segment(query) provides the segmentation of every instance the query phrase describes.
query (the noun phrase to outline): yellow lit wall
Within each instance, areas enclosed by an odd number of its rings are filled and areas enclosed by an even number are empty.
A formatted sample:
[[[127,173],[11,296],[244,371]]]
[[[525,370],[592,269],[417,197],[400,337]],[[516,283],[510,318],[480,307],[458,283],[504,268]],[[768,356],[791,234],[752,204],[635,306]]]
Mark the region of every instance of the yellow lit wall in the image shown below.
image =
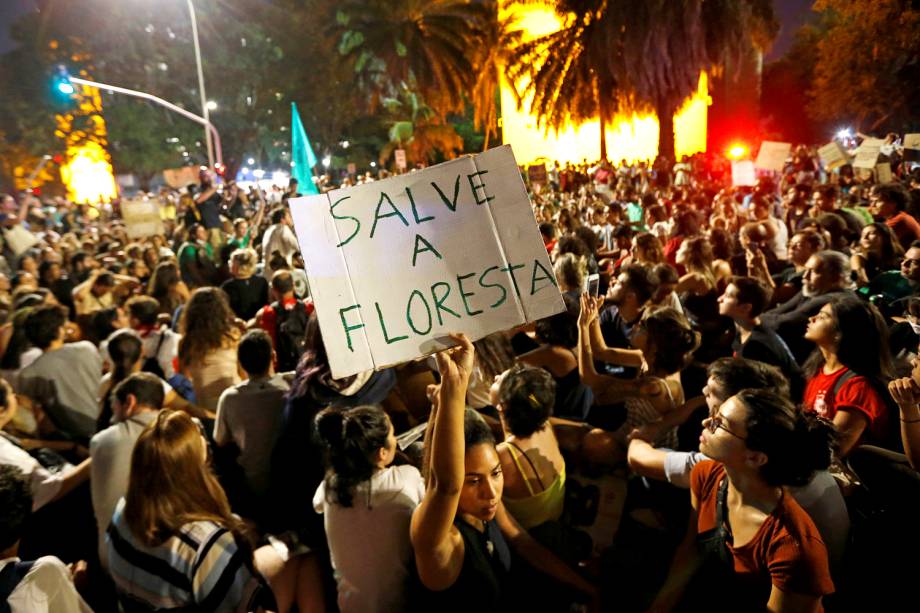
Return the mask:
[[[66,159],[61,168],[61,179],[67,189],[67,197],[74,202],[79,203],[97,204],[113,200],[117,195],[117,188],[109,156],[105,148],[107,144],[107,134],[102,112],[101,96],[98,89],[84,86],[76,86],[77,109],[72,113],[56,116],[57,127],[56,135],[66,142]],[[79,129],[75,129],[75,121],[77,117],[83,118]]]
[[[537,118],[529,113],[529,100],[525,100],[523,108],[518,110],[512,87],[504,80],[501,87],[501,101],[503,142],[512,145],[518,163],[526,164],[542,158],[564,162],[597,161],[600,156],[600,121],[591,121],[577,126],[571,125],[560,131],[547,133],[538,126]],[[606,129],[608,159],[615,162],[625,159],[629,161],[654,159],[657,154],[659,129],[657,118],[653,115],[617,116]],[[674,117],[676,156],[689,155],[706,149],[707,108],[710,103],[707,79],[704,72],[700,77],[698,91]],[[560,21],[552,9],[540,6],[505,7],[517,17],[516,26],[525,32],[525,38],[530,39],[553,32],[560,27]]]

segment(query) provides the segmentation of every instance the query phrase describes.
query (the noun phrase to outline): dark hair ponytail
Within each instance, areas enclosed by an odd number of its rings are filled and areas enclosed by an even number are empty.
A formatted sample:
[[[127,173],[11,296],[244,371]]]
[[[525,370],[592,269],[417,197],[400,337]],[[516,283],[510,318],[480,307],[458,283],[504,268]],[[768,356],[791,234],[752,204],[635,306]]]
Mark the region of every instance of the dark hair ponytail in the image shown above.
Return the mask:
[[[749,449],[761,452],[768,456],[768,461],[761,469],[761,475],[767,483],[773,486],[802,486],[810,482],[816,471],[827,469],[831,462],[833,451],[836,445],[837,433],[832,423],[813,414],[805,413],[798,409],[787,399],[771,391],[760,389],[747,389],[738,393],[735,398],[747,408],[748,416],[746,425],[747,433],[746,445]]]
[[[356,487],[371,478],[377,468],[376,455],[379,449],[386,446],[390,431],[390,421],[382,409],[372,406],[362,406],[345,410],[337,409],[327,409],[320,412],[315,419],[317,435],[327,448],[326,460],[328,469],[326,480],[327,496],[332,495],[329,499],[344,507],[352,507]]]
[[[102,406],[96,425],[97,432],[109,427],[113,415],[112,400],[114,391],[118,384],[132,374],[133,367],[141,357],[143,348],[143,341],[134,330],[123,329],[113,332],[107,339],[107,350],[112,363],[112,369],[110,385],[103,399]]]

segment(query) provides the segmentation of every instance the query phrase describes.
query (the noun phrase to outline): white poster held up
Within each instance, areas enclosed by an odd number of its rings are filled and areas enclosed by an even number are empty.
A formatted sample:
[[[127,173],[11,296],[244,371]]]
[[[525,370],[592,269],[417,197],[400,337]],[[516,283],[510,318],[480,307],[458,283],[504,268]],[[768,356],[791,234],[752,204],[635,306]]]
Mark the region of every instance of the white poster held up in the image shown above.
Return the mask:
[[[819,148],[818,153],[819,157],[827,170],[832,171],[845,165],[850,163],[850,157],[839,142],[833,141]]]
[[[752,186],[756,184],[756,177],[754,163],[749,160],[743,160],[741,161],[732,161],[731,165],[732,177],[732,186]]]
[[[877,165],[875,169],[877,183],[890,183],[893,179],[893,172],[892,174],[890,163],[884,162]]]
[[[147,199],[121,200],[121,214],[125,223],[127,236],[132,239],[149,237],[164,234],[164,229],[160,213],[160,206],[157,201]]]
[[[395,163],[398,170],[406,170],[407,166],[406,151],[403,149],[397,149],[394,152]]]
[[[415,173],[289,201],[333,377],[339,378],[425,356],[453,344],[445,334],[453,331],[464,332],[474,339],[561,312],[565,309],[511,146],[502,146],[475,156],[457,159]]]
[[[920,133],[912,133],[908,134],[905,134],[903,141],[903,148],[902,152],[904,161],[920,162]]]
[[[784,142],[763,141],[754,164],[755,168],[775,172],[782,172],[787,159],[791,152],[792,144]]]
[[[883,139],[866,138],[855,151],[856,155],[853,165],[854,168],[873,170],[877,163],[881,147],[884,143]]]

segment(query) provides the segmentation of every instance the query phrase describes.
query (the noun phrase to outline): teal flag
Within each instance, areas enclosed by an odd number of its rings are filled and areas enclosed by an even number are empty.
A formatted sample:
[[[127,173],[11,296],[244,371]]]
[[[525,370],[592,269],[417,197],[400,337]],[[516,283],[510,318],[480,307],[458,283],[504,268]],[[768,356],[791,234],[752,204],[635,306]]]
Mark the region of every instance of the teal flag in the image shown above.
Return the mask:
[[[303,126],[295,102],[291,102],[292,112],[292,160],[294,165],[291,169],[291,176],[298,180],[298,188],[299,192],[306,195],[320,193],[312,179],[312,168],[317,164],[317,160]]]

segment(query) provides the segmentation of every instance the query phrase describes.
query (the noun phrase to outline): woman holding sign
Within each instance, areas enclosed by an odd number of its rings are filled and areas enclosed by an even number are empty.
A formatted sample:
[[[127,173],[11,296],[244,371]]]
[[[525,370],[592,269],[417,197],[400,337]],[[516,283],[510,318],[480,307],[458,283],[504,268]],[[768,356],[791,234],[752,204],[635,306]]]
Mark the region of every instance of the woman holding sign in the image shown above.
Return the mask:
[[[426,462],[428,486],[424,499],[412,517],[410,532],[418,575],[422,588],[418,596],[417,610],[463,611],[508,611],[522,608],[521,594],[535,596],[532,585],[512,593],[511,586],[516,576],[512,570],[512,550],[536,569],[585,594],[595,596],[596,589],[531,538],[505,510],[502,503],[503,475],[491,430],[475,412],[465,410],[465,395],[473,364],[473,346],[463,334],[451,336],[460,346],[435,354],[442,379],[426,438]]]

